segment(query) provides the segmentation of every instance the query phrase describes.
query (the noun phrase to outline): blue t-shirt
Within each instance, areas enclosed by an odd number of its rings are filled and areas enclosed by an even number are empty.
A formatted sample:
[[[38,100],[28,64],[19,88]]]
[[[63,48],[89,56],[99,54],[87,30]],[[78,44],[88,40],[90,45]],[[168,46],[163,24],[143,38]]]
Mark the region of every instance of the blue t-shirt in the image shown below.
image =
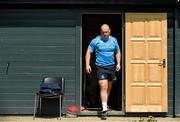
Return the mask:
[[[115,64],[114,59],[114,52],[116,52],[116,53],[120,51],[119,45],[118,44],[117,39],[111,36],[110,35],[108,39],[105,39],[100,35],[98,36],[91,41],[88,47],[92,53],[93,52],[95,51],[96,55],[96,63],[94,63],[98,66],[106,66]]]

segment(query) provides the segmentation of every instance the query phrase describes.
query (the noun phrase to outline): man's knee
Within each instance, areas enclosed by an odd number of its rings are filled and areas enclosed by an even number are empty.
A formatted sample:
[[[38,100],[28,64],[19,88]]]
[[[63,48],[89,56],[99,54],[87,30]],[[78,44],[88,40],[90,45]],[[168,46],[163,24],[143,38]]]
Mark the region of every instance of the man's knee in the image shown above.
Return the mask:
[[[99,80],[99,84],[102,90],[103,89],[108,89],[108,81],[106,80]]]

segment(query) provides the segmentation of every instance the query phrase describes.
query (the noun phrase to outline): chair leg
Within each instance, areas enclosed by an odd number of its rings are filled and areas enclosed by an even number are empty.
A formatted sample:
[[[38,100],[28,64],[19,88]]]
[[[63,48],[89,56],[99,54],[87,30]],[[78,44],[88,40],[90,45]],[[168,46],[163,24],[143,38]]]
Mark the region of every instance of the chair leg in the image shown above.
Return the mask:
[[[41,95],[39,98],[40,102],[39,101],[40,106],[39,104],[40,108],[40,114],[42,114],[42,100]]]
[[[35,115],[37,111],[36,112],[37,108],[37,95],[35,93],[35,96],[34,107],[33,120],[35,119]]]
[[[61,120],[62,108],[62,106],[61,101],[62,103],[61,99],[61,95],[59,101],[59,107],[60,105],[59,109],[60,108],[59,112],[60,116],[60,120]]]

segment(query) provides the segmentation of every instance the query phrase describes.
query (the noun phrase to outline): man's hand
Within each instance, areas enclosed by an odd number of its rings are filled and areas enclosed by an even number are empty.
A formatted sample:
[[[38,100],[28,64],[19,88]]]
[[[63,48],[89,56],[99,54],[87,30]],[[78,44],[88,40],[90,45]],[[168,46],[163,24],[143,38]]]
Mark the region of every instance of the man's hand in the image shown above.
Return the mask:
[[[120,64],[117,64],[116,67],[116,71],[118,72],[121,68]]]
[[[86,67],[86,71],[89,75],[90,74],[92,70],[91,71],[91,66],[89,65],[87,66]]]
[[[91,58],[91,52],[89,48],[88,47],[85,58],[86,60],[85,59],[86,63],[86,73],[90,74],[91,72],[90,60]]]
[[[117,73],[121,68],[121,64],[120,66],[121,62],[120,64],[121,59],[121,55],[120,50],[118,53],[117,51],[115,58],[116,56],[117,66],[116,64],[116,69]]]

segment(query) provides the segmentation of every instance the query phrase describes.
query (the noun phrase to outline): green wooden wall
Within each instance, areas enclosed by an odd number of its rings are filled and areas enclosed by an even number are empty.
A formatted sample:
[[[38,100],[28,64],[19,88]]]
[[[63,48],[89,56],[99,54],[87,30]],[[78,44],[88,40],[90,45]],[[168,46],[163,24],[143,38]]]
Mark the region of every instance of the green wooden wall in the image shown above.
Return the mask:
[[[61,11],[53,10],[43,10],[0,10],[0,114],[33,114],[34,94],[39,88],[40,83],[43,77],[48,76],[63,76],[65,79],[65,96],[64,103],[63,107],[65,108],[69,105],[76,104],[76,72],[78,71],[76,65],[76,16],[74,12],[62,10]],[[7,66],[9,62],[9,67],[7,72]]]
[[[173,51],[174,45],[174,27],[173,12],[171,11],[172,12],[168,12],[167,17],[168,34],[167,37],[168,41],[167,45],[168,49],[168,115],[172,115],[173,113],[173,88],[174,76],[173,72],[174,73],[174,49]]]
[[[175,52],[176,50],[175,57],[176,58],[175,65],[175,69],[176,73],[175,78],[175,100],[176,98],[175,105],[175,114],[176,116],[180,116],[180,91],[179,93],[180,85],[180,9],[176,9],[175,19],[176,17],[175,24]]]

